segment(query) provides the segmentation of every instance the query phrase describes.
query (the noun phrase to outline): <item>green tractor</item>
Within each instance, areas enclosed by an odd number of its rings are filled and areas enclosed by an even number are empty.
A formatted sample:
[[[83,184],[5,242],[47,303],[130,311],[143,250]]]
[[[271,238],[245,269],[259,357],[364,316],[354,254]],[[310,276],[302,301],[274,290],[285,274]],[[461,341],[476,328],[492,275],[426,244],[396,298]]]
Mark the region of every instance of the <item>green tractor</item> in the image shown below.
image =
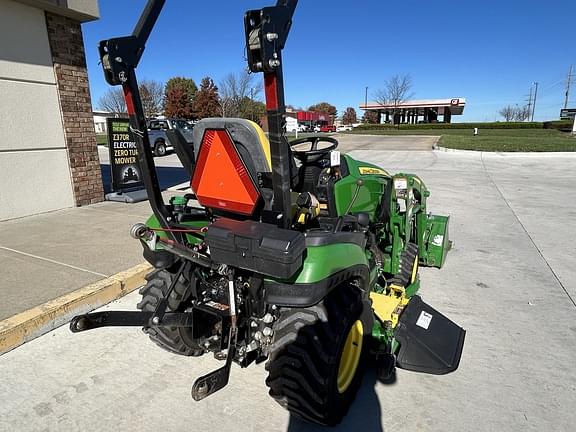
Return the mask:
[[[101,41],[99,48],[107,83],[123,87],[144,181],[154,215],[144,223],[132,227],[131,235],[143,244],[145,258],[155,267],[141,291],[140,311],[105,311],[76,316],[69,327],[76,332],[107,326],[142,326],[152,341],[167,351],[185,356],[200,356],[211,353],[225,365],[195,381],[191,396],[199,401],[227,385],[232,361],[243,367],[266,361],[268,393],[293,414],[311,422],[332,426],[342,421],[361,383],[364,362],[371,355],[375,360],[381,380],[391,379],[396,367],[434,374],[446,374],[458,368],[466,332],[419,298],[419,265],[442,267],[449,249],[448,217],[426,214],[426,203],[429,192],[420,178],[411,174],[390,174],[382,168],[339,153],[336,138],[315,136],[288,142],[283,133],[285,109],[283,89],[282,54],[297,0],[279,0],[277,5],[244,14],[248,66],[253,73],[263,73],[269,134],[268,138],[257,124],[243,119],[217,118],[203,119],[195,125],[193,149],[176,131],[171,140],[184,167],[190,171],[192,194],[174,197],[165,204],[159,187],[134,72],[164,1],[150,0],[132,36]]]

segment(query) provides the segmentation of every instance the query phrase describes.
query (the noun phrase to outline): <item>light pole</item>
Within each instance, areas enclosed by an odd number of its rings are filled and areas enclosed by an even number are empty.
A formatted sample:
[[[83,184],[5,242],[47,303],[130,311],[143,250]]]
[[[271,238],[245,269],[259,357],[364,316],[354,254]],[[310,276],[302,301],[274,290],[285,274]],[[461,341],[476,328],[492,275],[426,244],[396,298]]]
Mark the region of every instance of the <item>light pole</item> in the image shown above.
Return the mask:
[[[533,85],[535,85],[535,90],[533,102],[533,106],[531,119],[532,123],[534,120],[534,116],[536,104],[538,87],[538,82],[533,82]]]
[[[367,100],[368,90],[368,86],[366,86],[365,89],[365,112],[367,108]]]
[[[254,104],[253,97],[254,89],[252,86],[250,89],[250,102],[251,100],[250,107],[250,120],[253,121],[254,121]]]

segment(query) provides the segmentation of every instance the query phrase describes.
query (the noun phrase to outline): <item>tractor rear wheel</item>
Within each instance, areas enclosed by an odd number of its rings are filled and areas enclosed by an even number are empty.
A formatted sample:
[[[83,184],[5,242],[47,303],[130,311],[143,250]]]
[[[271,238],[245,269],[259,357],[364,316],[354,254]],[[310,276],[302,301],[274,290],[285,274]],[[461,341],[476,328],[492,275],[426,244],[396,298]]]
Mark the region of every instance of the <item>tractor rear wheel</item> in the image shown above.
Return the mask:
[[[292,413],[305,420],[323,425],[333,426],[339,423],[345,415],[354,399],[361,382],[364,356],[368,350],[365,332],[371,333],[370,322],[363,318],[364,305],[361,291],[350,283],[346,283],[334,289],[323,301],[313,307],[283,310],[275,325],[273,341],[270,357],[265,367],[269,373],[266,383],[273,398]]]
[[[177,327],[144,327],[143,330],[149,336],[152,341],[162,348],[173,353],[186,356],[200,356],[205,351],[193,341],[191,328]],[[137,304],[138,309],[144,311],[153,312],[161,299],[165,297],[168,291],[174,275],[166,270],[155,270],[146,276],[147,284],[139,290],[143,300]],[[183,311],[185,308],[186,292],[189,282],[183,274],[175,287],[168,304],[167,311]]]

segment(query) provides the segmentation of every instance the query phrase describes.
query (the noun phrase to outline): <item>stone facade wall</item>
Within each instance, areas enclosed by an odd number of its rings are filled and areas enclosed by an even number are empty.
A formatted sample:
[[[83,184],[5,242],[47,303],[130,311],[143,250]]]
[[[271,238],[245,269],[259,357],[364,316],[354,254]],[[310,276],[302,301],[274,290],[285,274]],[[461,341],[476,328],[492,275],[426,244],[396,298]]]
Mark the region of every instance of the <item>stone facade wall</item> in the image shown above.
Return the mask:
[[[70,167],[75,203],[79,206],[95,203],[103,200],[103,187],[97,146],[93,120],[93,114],[88,81],[82,32],[80,22],[73,19],[46,12],[46,19],[48,35],[56,79]]]

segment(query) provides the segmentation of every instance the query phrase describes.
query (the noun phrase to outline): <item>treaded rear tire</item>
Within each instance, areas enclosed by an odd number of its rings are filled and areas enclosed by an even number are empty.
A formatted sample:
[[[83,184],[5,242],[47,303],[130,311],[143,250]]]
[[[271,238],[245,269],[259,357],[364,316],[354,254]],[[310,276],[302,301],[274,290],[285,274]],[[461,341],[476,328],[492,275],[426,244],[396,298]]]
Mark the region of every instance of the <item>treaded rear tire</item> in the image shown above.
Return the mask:
[[[266,383],[269,388],[269,393],[278,403],[297,416],[307,421],[323,425],[333,426],[339,423],[346,414],[355,397],[361,383],[364,359],[369,347],[365,335],[359,364],[351,383],[343,393],[339,393],[337,385],[338,370],[345,342],[352,325],[359,319],[363,321],[364,326],[372,324],[362,319],[364,307],[361,291],[349,283],[344,283],[340,287],[336,287],[323,301],[313,307],[288,309],[283,311],[274,327],[274,336],[270,356],[265,368],[269,373]],[[371,332],[371,328],[364,327],[364,334]]]
[[[190,328],[174,327],[143,327],[144,333],[148,334],[150,339],[161,348],[172,353],[187,356],[199,356],[203,354],[204,350],[193,342]],[[146,276],[147,284],[139,291],[142,296],[142,300],[138,303],[137,308],[143,311],[153,312],[158,304],[159,300],[165,296],[168,290],[174,275],[166,270],[161,269],[153,271]],[[183,276],[176,286],[170,298],[167,311],[181,311],[184,309],[185,295],[188,280]]]

